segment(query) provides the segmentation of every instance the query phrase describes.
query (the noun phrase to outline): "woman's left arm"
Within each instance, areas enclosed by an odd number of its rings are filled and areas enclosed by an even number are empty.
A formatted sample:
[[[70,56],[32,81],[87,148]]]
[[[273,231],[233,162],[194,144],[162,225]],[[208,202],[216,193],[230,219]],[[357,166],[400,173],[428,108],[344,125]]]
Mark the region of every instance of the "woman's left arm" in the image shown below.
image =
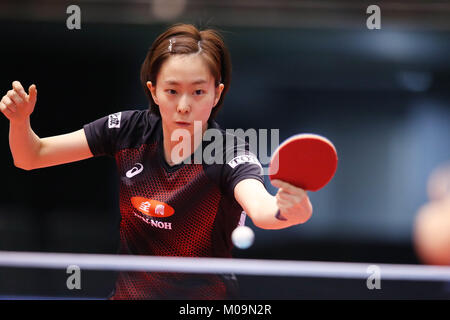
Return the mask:
[[[306,222],[312,215],[312,206],[306,191],[280,180],[273,180],[272,184],[279,189],[275,197],[269,194],[262,183],[255,179],[244,179],[237,184],[234,190],[235,197],[238,202],[257,227],[265,229],[281,229]]]

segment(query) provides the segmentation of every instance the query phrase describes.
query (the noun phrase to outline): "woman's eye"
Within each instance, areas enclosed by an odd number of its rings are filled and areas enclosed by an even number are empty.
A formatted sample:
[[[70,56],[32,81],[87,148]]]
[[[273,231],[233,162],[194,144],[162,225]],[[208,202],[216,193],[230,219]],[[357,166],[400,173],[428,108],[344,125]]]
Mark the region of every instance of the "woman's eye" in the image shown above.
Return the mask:
[[[170,94],[176,94],[176,91],[172,89],[168,89],[167,92]]]
[[[204,91],[200,89],[198,90],[196,90],[195,93],[196,95],[200,95],[204,93]]]

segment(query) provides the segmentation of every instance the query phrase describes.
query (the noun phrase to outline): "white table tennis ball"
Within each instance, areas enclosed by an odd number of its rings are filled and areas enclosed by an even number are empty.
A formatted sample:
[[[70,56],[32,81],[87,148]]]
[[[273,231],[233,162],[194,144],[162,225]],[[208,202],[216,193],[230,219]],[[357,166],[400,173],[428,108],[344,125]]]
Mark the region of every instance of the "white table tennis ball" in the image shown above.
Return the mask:
[[[253,230],[250,228],[246,226],[238,226],[232,233],[231,237],[232,239],[233,244],[237,247],[241,249],[246,249],[250,247],[253,244],[255,236]]]

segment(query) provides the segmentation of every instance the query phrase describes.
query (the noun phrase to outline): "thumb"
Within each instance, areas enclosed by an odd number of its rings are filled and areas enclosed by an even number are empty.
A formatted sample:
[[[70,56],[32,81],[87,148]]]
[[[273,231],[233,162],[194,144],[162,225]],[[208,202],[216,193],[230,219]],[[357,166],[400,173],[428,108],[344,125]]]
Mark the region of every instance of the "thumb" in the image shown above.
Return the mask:
[[[282,186],[280,182],[280,180],[274,179],[275,180],[271,180],[271,184],[275,187],[277,188],[281,188]]]
[[[29,92],[29,96],[28,98],[30,103],[31,103],[35,104],[36,102],[37,96],[37,92],[36,85],[32,84],[29,88],[28,90]]]

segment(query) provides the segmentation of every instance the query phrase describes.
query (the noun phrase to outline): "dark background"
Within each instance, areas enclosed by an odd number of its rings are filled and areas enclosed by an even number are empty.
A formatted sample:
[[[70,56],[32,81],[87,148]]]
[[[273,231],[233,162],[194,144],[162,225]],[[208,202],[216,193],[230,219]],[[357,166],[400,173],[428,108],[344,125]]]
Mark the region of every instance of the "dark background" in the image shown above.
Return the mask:
[[[153,40],[172,23],[185,22],[221,30],[232,56],[233,80],[218,121],[223,128],[280,128],[280,142],[295,133],[312,132],[327,136],[335,145],[340,156],[336,177],[321,191],[310,194],[315,214],[306,224],[279,231],[259,230],[248,221],[257,236],[254,245],[248,250],[235,250],[235,257],[249,258],[421,264],[412,242],[414,221],[418,208],[427,202],[426,185],[428,177],[434,168],[450,160],[450,5],[445,1],[383,1],[375,3],[355,1],[324,1],[320,5],[307,1],[228,2],[227,1],[167,1],[172,5],[165,14],[159,1],[140,2],[134,1],[82,1],[66,3],[58,1],[3,1],[0,5],[0,93],[5,95],[14,80],[19,80],[26,88],[33,83],[37,85],[38,99],[31,121],[33,130],[41,137],[61,134],[80,129],[84,124],[116,111],[148,108],[139,79],[140,66]],[[14,166],[8,144],[9,122],[3,115],[0,119],[0,140],[2,179],[0,198],[0,250],[99,253],[114,253],[117,247],[118,235],[117,178],[113,159],[101,158],[26,172]],[[390,282],[379,292],[370,292],[362,281],[337,280],[241,277],[243,296],[251,298],[344,298],[441,297],[447,294],[440,283],[415,284]],[[36,270],[0,268],[0,296],[65,296],[104,297],[112,286],[114,273],[83,272],[83,290],[75,292],[67,292],[65,271]],[[381,9],[381,30],[369,30],[366,26],[368,4],[378,4]],[[66,8],[71,3],[81,7],[81,30],[68,30]]]

